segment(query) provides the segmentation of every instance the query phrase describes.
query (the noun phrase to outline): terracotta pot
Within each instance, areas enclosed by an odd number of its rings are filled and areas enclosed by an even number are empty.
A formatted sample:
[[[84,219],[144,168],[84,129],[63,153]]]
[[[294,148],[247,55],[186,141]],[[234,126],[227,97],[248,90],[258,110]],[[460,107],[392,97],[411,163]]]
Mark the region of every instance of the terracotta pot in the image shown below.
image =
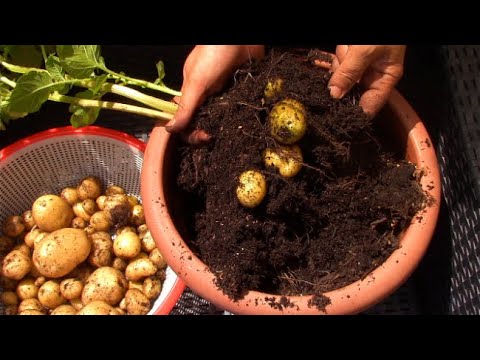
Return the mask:
[[[407,102],[398,92],[394,91],[385,109],[384,119],[389,123],[384,128],[395,133],[395,139],[404,151],[405,158],[416,164],[426,172],[421,181],[422,186],[434,200],[434,204],[422,212],[420,220],[415,217],[411,225],[406,229],[400,242],[401,246],[380,266],[365,278],[347,286],[324,294],[331,299],[331,304],[326,307],[326,314],[352,314],[360,312],[378,303],[391,294],[407,280],[422,259],[431,240],[438,217],[441,194],[439,171],[436,155],[428,134],[419,117]],[[169,265],[192,291],[221,308],[236,314],[324,314],[315,307],[308,307],[308,301],[313,296],[294,296],[288,298],[297,306],[280,310],[272,308],[264,299],[275,295],[251,291],[240,301],[234,302],[214,285],[214,276],[205,264],[193,254],[179,234],[170,215],[177,212],[176,208],[182,200],[175,197],[175,185],[171,175],[172,163],[175,153],[175,140],[161,127],[156,127],[152,132],[146,149],[141,178],[141,194],[143,201],[147,224],[159,248]]]

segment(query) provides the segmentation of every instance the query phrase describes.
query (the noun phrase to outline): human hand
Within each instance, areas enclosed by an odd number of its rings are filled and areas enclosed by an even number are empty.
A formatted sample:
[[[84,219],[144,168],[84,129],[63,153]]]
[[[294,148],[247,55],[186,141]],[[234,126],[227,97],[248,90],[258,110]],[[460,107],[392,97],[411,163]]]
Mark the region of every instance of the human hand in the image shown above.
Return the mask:
[[[261,59],[264,55],[264,45],[197,45],[189,55],[184,65],[183,73],[184,81],[181,89],[182,97],[173,99],[178,103],[179,107],[171,121],[167,123],[165,127],[167,131],[173,133],[182,131],[187,127],[196,109],[202,104],[206,97],[211,95],[221,90],[228,78],[232,75],[235,70],[248,61],[254,59]],[[198,142],[198,140],[205,140],[208,136],[204,133],[197,132],[189,136],[190,142]]]
[[[360,99],[360,105],[367,114],[371,117],[375,116],[387,101],[390,94],[393,89],[403,75],[403,66],[406,46],[402,45],[338,45],[336,49],[336,57],[333,61],[331,69],[333,74],[329,82],[330,93],[333,98],[342,98],[359,80],[366,89]]]

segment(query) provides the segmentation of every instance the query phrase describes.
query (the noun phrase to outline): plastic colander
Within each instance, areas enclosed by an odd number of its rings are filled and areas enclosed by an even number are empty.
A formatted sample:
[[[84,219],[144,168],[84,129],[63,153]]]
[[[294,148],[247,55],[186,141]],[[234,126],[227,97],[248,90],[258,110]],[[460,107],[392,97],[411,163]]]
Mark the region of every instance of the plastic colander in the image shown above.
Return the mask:
[[[47,193],[59,194],[64,187],[77,185],[86,176],[91,175],[99,177],[106,186],[113,184],[123,187],[127,193],[140,199],[140,175],[143,162],[145,143],[127,134],[114,130],[93,126],[77,129],[69,126],[45,131],[20,140],[0,151],[0,222],[10,215],[21,214],[31,207],[36,198]],[[183,292],[185,285],[168,266],[160,297],[155,302],[149,314],[163,315],[169,313]],[[4,312],[0,303],[0,313]]]

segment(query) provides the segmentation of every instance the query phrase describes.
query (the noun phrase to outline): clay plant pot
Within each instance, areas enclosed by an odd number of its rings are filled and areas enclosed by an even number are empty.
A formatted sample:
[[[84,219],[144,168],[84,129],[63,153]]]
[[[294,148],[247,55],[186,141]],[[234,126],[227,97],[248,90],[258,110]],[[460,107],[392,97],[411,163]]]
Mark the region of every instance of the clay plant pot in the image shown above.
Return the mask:
[[[396,142],[397,149],[403,149],[405,158],[424,170],[425,175],[421,179],[422,187],[434,201],[431,205],[415,217],[400,239],[400,246],[388,259],[365,278],[349,285],[323,294],[331,299],[331,304],[326,307],[326,314],[353,314],[358,313],[380,302],[391,294],[407,280],[422,259],[430,243],[438,218],[441,194],[439,171],[436,155],[429,136],[421,120],[409,104],[398,92],[394,90],[385,108],[383,116],[387,136]],[[188,207],[188,202],[179,198],[175,192],[175,180],[172,176],[172,166],[175,155],[175,138],[167,133],[163,127],[156,127],[152,132],[146,149],[141,177],[141,194],[143,201],[147,224],[159,248],[169,265],[192,291],[219,307],[235,314],[325,314],[314,306],[309,307],[308,303],[312,296],[296,296],[286,297],[297,306],[281,309],[272,308],[265,299],[276,295],[251,291],[241,300],[235,303],[214,285],[214,276],[203,262],[193,254],[176,229],[172,216],[182,217],[181,206]]]

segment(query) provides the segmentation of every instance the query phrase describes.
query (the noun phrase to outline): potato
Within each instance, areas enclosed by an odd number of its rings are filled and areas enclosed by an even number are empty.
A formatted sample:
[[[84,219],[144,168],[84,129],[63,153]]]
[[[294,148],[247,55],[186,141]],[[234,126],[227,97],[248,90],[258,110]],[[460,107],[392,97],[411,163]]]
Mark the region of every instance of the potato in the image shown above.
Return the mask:
[[[139,204],[139,202],[137,198],[135,196],[131,195],[127,195],[127,198],[129,203],[132,208],[137,205]]]
[[[82,205],[84,209],[90,216],[94,214],[94,213],[98,211],[98,209],[96,205],[96,202],[92,199],[86,199],[82,201]]]
[[[161,281],[159,279],[149,277],[149,278],[145,279],[142,286],[142,291],[145,296],[150,300],[156,299],[160,294],[161,293],[162,285]]]
[[[24,239],[25,244],[31,249],[33,249],[37,243],[38,243],[46,237],[49,233],[41,230],[42,229],[36,228],[31,230],[31,231],[27,233]]]
[[[133,232],[127,231],[123,232],[116,237],[113,243],[113,248],[114,252],[117,257],[126,258],[128,259],[136,257],[141,251],[141,242],[139,236]]]
[[[15,241],[12,238],[5,236],[0,235],[0,255],[5,254],[11,251],[15,245]]]
[[[82,219],[86,222],[89,222],[91,217],[91,216],[85,209],[82,202],[77,202],[79,203],[74,204],[72,209],[76,217],[80,217]]]
[[[149,300],[140,290],[136,289],[131,289],[126,292],[125,297],[126,306],[128,314],[133,315],[145,315],[150,311],[151,305]]]
[[[33,261],[32,260],[32,265],[31,269],[29,273],[30,277],[36,279],[44,276],[42,275]]]
[[[47,232],[52,232],[60,229],[69,227],[74,217],[74,214],[71,206],[62,198],[56,195],[49,194],[40,197],[35,201],[32,207],[32,215],[35,222],[40,229]]]
[[[91,235],[95,233],[97,231],[93,226],[89,225],[84,229],[84,230],[87,235]]]
[[[141,237],[142,237],[142,235],[148,231],[148,226],[145,224],[141,224],[143,225],[138,226],[136,230],[138,235]]]
[[[157,268],[157,269],[161,269],[166,268],[167,264],[163,256],[158,248],[156,248],[149,254],[149,258],[152,262]]]
[[[11,291],[6,291],[2,293],[0,293],[0,302],[4,304],[5,306],[14,305],[18,305],[19,300],[18,297],[15,292]]]
[[[76,278],[71,278],[63,280],[60,284],[60,291],[62,295],[65,299],[70,300],[81,297],[82,292],[83,288],[83,284],[81,280]]]
[[[98,231],[100,232],[95,233],[90,236],[92,243],[92,248],[88,260],[90,264],[96,267],[110,266],[112,264],[114,256],[113,251],[113,242],[109,234],[103,231]]]
[[[13,216],[8,216],[4,221],[2,225],[2,230],[4,234],[5,235],[12,238],[19,237],[25,230],[25,225],[21,216],[15,215],[11,215]]]
[[[128,264],[125,260],[117,257],[118,258],[115,258],[113,262],[112,267],[119,270],[123,272],[126,268]]]
[[[107,212],[101,211],[99,211],[94,213],[91,217],[89,222],[92,227],[96,229],[94,230],[101,231],[109,231],[110,228],[112,224],[111,223],[109,218],[106,213]]]
[[[142,246],[142,250],[148,253],[149,253],[155,249],[156,248],[156,244],[152,236],[150,231],[146,230],[148,231],[145,232],[141,235],[140,236]]]
[[[83,263],[76,268],[65,277],[70,278],[78,278],[84,285],[88,279],[95,269],[88,263]]]
[[[46,315],[46,314],[40,311],[36,310],[32,310],[34,309],[30,310],[25,310],[21,312],[18,313],[18,315]]]
[[[114,185],[109,185],[111,186],[108,186],[105,192],[105,195],[108,196],[114,195],[117,194],[126,194],[126,192],[122,187]]]
[[[267,148],[264,153],[264,160],[266,166],[273,166],[277,168],[281,176],[288,178],[292,177],[298,174],[302,167],[303,159],[301,149],[296,145],[291,146],[281,146],[275,149]]]
[[[37,287],[41,287],[46,281],[46,278],[44,276],[41,276],[37,277],[34,283]]]
[[[128,288],[128,283],[122,273],[118,270],[111,267],[101,267],[94,271],[87,281],[82,292],[82,300],[83,304],[87,304],[93,301],[103,301],[111,305],[117,305],[124,296],[126,291]]]
[[[132,209],[131,223],[136,226],[139,226],[145,223],[145,219],[144,210],[142,205],[135,205]]]
[[[42,305],[48,309],[54,309],[66,302],[66,300],[61,293],[59,282],[54,280],[49,280],[42,285],[39,289],[38,294],[38,299]]]
[[[53,232],[43,239],[35,248],[33,255],[33,261],[42,275],[52,278],[58,278],[67,274],[80,264],[87,259],[91,249],[91,242],[84,231],[79,229],[65,228]]]
[[[270,98],[278,94],[282,91],[283,84],[283,80],[280,78],[276,78],[272,80],[268,80],[267,84],[264,90],[264,95],[266,98]]]
[[[17,286],[16,293],[18,297],[20,300],[24,300],[32,298],[36,298],[38,293],[39,287],[35,285],[35,280],[32,278],[27,278],[20,281]]]
[[[99,178],[94,176],[88,176],[82,180],[77,188],[77,190],[80,200],[90,199],[94,200],[99,197],[102,193],[103,184]]]
[[[107,197],[104,204],[104,210],[107,214],[110,221],[115,227],[119,227],[124,226],[128,223],[131,217],[131,208],[130,204],[126,195],[122,194],[115,194]]]
[[[21,280],[25,275],[29,273],[32,267],[32,262],[29,256],[25,255],[22,251],[18,250],[13,250],[6,256],[3,262],[2,269],[3,276],[15,280]]]
[[[47,312],[46,308],[42,306],[38,299],[34,298],[29,298],[31,299],[26,299],[21,302],[18,306],[18,310],[16,310],[20,313],[26,310],[34,310],[39,311],[45,314]]]
[[[70,299],[70,304],[78,311],[82,309],[83,308],[83,304],[81,298]]]
[[[126,306],[126,299],[124,298],[120,301],[119,306],[119,308],[125,311],[126,311],[127,307]]]
[[[249,208],[253,208],[257,206],[261,203],[265,196],[267,192],[267,186],[266,181],[264,176],[261,172],[254,170],[248,170],[239,175],[239,183],[236,189],[236,194],[239,201],[243,206]]]
[[[96,203],[99,210],[102,211],[104,210],[105,201],[107,196],[105,195],[101,195],[96,199]]]
[[[150,259],[139,259],[131,262],[127,267],[125,271],[125,276],[127,280],[132,281],[138,281],[146,277],[154,275],[157,271],[156,267]]]
[[[77,315],[120,315],[114,308],[105,302],[103,301],[94,301],[90,303],[89,303],[78,312]]]
[[[62,198],[71,206],[80,201],[79,195],[76,188],[72,187],[67,187],[62,190],[60,197]]]
[[[143,284],[142,282],[138,282],[130,281],[128,283],[128,289],[133,289],[135,288],[140,290],[141,292],[143,288]]]
[[[25,227],[25,231],[30,231],[36,224],[33,218],[33,216],[31,210],[26,210],[22,215],[22,220]]]
[[[31,256],[31,249],[24,243],[20,243],[22,244],[17,244],[12,250],[12,251],[15,250],[22,252],[25,255],[29,257]]]
[[[271,135],[279,142],[283,144],[292,144],[300,140],[304,136],[307,127],[306,114],[303,104],[293,99],[285,99],[276,104],[271,111],[269,115],[269,120]]]
[[[115,233],[117,236],[125,232],[132,232],[136,234],[137,234],[137,232],[135,228],[131,226],[124,226],[119,228],[118,228]]]
[[[80,229],[84,229],[87,227],[87,223],[83,218],[76,216],[72,221],[71,227],[73,228]]]
[[[64,304],[66,305],[61,305],[55,309],[49,314],[51,315],[75,315],[77,314],[77,310],[71,305],[70,305]]]
[[[131,259],[130,259],[129,263],[130,263],[136,260],[143,259],[148,259],[149,257],[149,255],[148,254],[144,252],[140,252],[135,258]]]
[[[126,310],[124,310],[119,307],[115,307],[115,309],[119,314],[120,315],[126,315],[128,314],[124,311]]]

